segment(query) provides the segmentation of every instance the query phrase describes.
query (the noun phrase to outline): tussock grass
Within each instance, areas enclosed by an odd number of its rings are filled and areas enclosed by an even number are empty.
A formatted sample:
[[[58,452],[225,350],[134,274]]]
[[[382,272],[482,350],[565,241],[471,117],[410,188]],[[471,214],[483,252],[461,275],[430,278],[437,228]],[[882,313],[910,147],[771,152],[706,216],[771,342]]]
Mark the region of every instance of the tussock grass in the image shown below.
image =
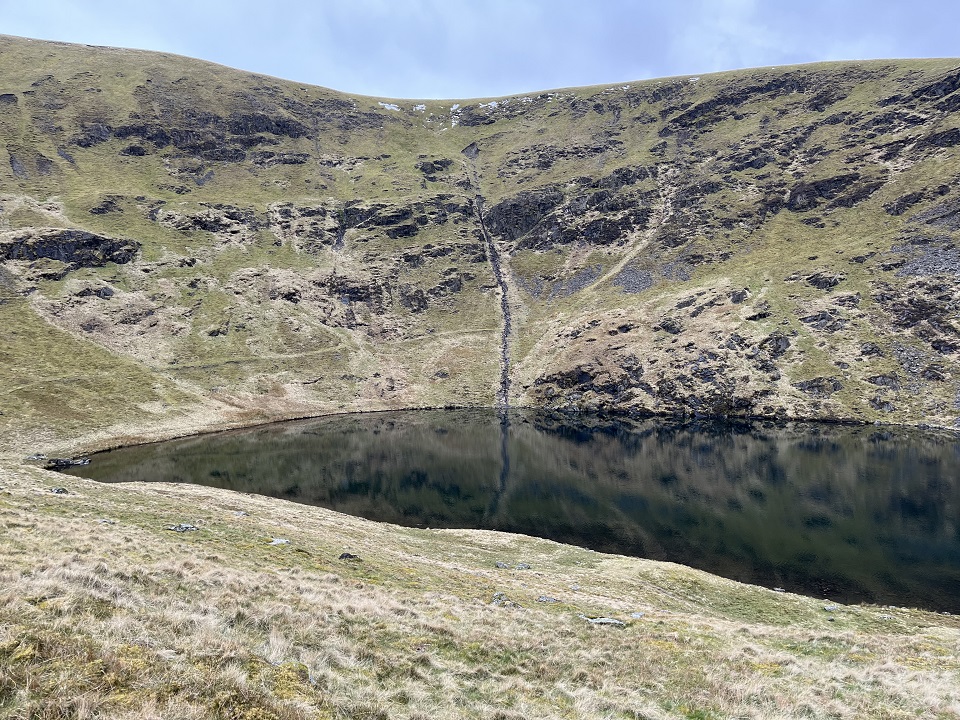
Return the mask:
[[[820,601],[730,582],[678,566],[606,555],[531,538],[479,531],[434,531],[397,528],[277,500],[196,487],[168,485],[105,486],[6,462],[0,478],[0,567],[0,718],[168,717],[199,718],[483,718],[960,717],[960,622],[958,618],[905,609],[847,606],[828,614]],[[580,616],[619,618],[623,627],[591,625]],[[496,570],[496,560],[529,563],[530,570]],[[164,527],[190,521],[199,531],[175,534]],[[493,593],[504,592],[514,605],[492,606]],[[48,492],[53,484],[69,486],[67,496]],[[540,594],[558,598],[557,604],[537,603]],[[291,540],[287,545],[269,545],[274,536]],[[344,550],[362,559],[341,562]]]

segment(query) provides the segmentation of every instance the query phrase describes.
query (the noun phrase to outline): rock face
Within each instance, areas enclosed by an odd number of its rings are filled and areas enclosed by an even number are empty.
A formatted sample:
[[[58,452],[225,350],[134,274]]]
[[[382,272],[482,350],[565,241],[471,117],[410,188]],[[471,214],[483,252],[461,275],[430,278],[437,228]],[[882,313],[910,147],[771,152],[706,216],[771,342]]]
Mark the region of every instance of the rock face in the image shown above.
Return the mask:
[[[73,268],[90,267],[101,267],[109,263],[123,264],[132,261],[140,249],[140,244],[134,241],[109,238],[82,230],[47,228],[36,228],[0,234],[0,260],[29,260],[48,259],[60,261]]]
[[[480,103],[376,101],[217,68],[183,58],[0,38],[0,136],[8,158],[0,161],[0,307],[23,303],[20,323],[51,323],[81,342],[174,379],[185,408],[216,401],[264,419],[282,414],[442,405],[534,405],[574,411],[799,417],[953,425],[960,422],[960,281],[959,62],[947,61],[840,63],[540,93]],[[20,387],[30,371],[8,366],[0,383]],[[47,373],[69,375],[56,357],[43,359]],[[65,418],[87,401],[63,397]]]

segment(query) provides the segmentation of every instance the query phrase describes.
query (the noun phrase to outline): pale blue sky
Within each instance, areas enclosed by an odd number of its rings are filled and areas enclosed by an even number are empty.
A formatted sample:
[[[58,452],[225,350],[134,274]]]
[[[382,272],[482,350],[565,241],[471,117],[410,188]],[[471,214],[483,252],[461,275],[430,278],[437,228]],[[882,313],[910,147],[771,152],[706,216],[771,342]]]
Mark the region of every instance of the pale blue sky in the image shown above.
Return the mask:
[[[168,0],[162,3],[127,0],[0,0],[0,33],[44,39],[175,52],[247,70],[351,92],[389,98],[460,98],[496,96],[560,87],[617,82],[730,69],[829,60],[904,57],[960,57],[960,4],[954,0],[680,0],[656,2],[645,0],[321,0],[315,2],[228,0]]]

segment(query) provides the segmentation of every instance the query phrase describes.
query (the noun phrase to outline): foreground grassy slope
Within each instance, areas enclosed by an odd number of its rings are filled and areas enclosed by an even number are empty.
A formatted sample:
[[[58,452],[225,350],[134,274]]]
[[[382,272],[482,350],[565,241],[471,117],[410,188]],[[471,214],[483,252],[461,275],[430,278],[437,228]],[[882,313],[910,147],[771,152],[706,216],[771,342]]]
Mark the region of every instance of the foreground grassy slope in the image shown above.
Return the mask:
[[[843,717],[958,717],[956,618],[891,608],[843,607],[731,583],[676,566],[605,556],[516,536],[405,530],[250,496],[174,486],[107,488],[22,465],[28,452],[57,454],[293,416],[399,407],[494,404],[506,345],[510,403],[622,411],[839,418],[953,426],[958,416],[957,339],[957,62],[947,61],[848,63],[731,73],[472,101],[395,101],[351,96],[170,56],[0,37],[0,548],[0,717]],[[591,624],[579,615],[619,619],[624,627]],[[496,570],[496,561],[530,563],[531,570]],[[164,528],[184,521],[200,528],[180,535]]]
[[[636,718],[806,717],[811,718],[954,718],[960,716],[960,624],[955,617],[896,608],[843,606],[726,581],[679,566],[600,554],[525,537],[486,532],[409,530],[250,495],[193,487],[154,485],[109,486],[68,477],[66,495],[49,492],[56,478],[29,468],[5,468],[0,501],[4,542],[0,551],[0,717],[279,718],[325,717]],[[179,533],[165,529],[181,522],[200,529]],[[620,621],[623,625],[592,624],[597,617]],[[338,560],[344,551],[360,559]]]

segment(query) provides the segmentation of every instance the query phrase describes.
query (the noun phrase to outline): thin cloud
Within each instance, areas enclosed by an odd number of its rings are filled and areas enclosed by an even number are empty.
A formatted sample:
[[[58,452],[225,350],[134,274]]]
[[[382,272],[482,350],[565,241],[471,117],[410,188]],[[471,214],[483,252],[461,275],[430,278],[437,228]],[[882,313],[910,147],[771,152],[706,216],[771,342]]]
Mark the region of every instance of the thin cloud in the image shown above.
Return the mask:
[[[492,97],[569,86],[622,82],[654,77],[823,60],[889,57],[935,57],[956,55],[955,29],[960,21],[960,6],[945,0],[913,0],[908,6],[898,1],[810,0],[802,4],[746,0],[675,0],[669,3],[637,0],[491,0],[325,0],[315,3],[280,3],[269,7],[251,0],[168,0],[162,4],[130,3],[119,0],[0,0],[0,32],[38,38],[175,52],[252,71],[377,97],[424,98]]]

